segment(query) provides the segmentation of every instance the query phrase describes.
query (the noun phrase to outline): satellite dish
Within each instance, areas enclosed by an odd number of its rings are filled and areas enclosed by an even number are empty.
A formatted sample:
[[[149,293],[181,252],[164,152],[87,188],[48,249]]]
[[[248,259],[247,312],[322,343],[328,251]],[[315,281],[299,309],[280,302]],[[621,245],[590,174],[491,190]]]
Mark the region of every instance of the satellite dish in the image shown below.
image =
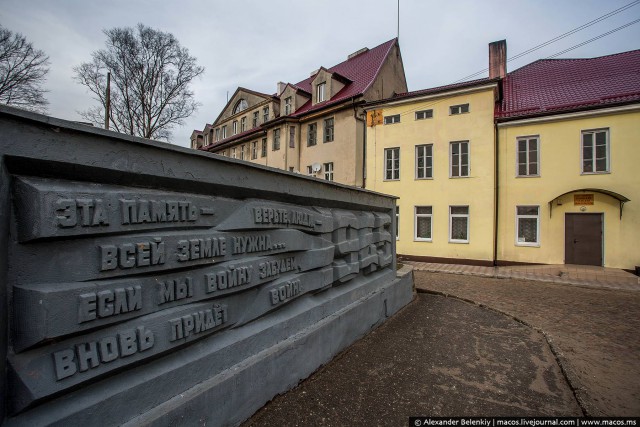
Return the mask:
[[[321,164],[319,163],[313,163],[312,166],[312,171],[315,173],[319,172],[321,169]]]

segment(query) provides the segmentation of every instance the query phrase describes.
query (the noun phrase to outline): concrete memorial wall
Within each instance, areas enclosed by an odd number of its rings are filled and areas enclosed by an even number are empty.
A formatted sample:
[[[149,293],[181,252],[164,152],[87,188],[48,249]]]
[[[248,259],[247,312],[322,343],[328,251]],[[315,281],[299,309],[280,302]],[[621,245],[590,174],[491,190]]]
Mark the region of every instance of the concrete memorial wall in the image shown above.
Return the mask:
[[[413,295],[411,276],[395,276],[394,198],[202,153],[0,106],[0,277],[4,278],[0,293],[0,360],[2,376],[0,420],[6,425],[107,425],[238,424],[278,393],[286,391],[410,301]]]

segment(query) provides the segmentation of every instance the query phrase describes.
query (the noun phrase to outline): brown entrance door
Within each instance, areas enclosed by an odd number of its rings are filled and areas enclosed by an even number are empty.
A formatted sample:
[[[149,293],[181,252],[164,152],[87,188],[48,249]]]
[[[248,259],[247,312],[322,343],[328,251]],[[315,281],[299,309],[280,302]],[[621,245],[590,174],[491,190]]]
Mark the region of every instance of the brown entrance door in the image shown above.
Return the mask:
[[[565,264],[592,265],[603,266],[603,214],[581,213],[567,213],[565,217]]]

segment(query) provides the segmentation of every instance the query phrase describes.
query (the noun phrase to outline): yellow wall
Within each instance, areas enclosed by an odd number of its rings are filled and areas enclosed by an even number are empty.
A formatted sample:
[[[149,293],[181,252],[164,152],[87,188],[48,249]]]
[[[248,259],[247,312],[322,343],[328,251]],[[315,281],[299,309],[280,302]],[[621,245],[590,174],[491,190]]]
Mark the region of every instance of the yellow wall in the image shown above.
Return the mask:
[[[507,123],[499,126],[499,213],[500,217],[498,255],[499,260],[535,263],[564,264],[564,230],[565,212],[583,212],[574,203],[573,192],[554,202],[550,218],[548,203],[560,195],[577,189],[592,188],[612,191],[630,199],[625,205],[620,220],[618,199],[596,192],[585,192],[594,195],[594,205],[585,207],[584,213],[604,213],[604,266],[631,269],[640,264],[640,251],[637,246],[640,241],[640,117],[640,110],[631,111],[606,114],[596,112],[586,117],[567,116],[567,118],[519,124]],[[608,127],[610,140],[610,173],[581,175],[581,131]],[[515,242],[515,209],[516,205],[540,205],[540,247],[518,247]],[[516,177],[516,138],[530,135],[538,135],[540,147],[540,177]]]
[[[400,217],[399,223],[400,237],[397,243],[397,254],[434,257],[472,259],[491,262],[493,258],[494,208],[494,91],[492,86],[483,90],[446,96],[420,101],[412,101],[398,105],[375,107],[382,110],[384,116],[401,114],[401,123],[367,127],[366,148],[366,188],[399,197]],[[469,205],[469,243],[449,243],[449,209],[450,205]],[[449,159],[450,142],[468,140],[470,152],[470,167],[469,178],[450,178]],[[414,241],[414,206],[432,206],[432,242]],[[415,179],[415,145],[433,144],[433,179]],[[384,181],[384,148],[400,147],[400,181]],[[470,103],[470,113],[449,115],[449,106]],[[433,118],[415,121],[415,110],[433,109]]]

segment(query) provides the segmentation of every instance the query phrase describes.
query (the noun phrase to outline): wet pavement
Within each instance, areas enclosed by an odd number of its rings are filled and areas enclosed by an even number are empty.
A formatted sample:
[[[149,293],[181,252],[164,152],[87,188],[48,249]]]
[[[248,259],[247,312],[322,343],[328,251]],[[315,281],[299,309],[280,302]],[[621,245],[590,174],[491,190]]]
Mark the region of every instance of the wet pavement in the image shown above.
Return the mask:
[[[600,269],[598,277],[587,271],[587,280],[579,276],[586,269],[565,267],[551,273],[552,268],[496,270],[482,270],[469,266],[447,267],[452,274],[428,271],[436,267],[419,265],[423,271],[414,271],[415,284],[419,293],[414,301],[376,330],[353,345],[294,389],[274,399],[246,422],[245,426],[315,425],[331,426],[357,425],[407,425],[409,416],[518,416],[535,415],[558,416],[640,416],[640,289],[631,277],[619,271]]]

